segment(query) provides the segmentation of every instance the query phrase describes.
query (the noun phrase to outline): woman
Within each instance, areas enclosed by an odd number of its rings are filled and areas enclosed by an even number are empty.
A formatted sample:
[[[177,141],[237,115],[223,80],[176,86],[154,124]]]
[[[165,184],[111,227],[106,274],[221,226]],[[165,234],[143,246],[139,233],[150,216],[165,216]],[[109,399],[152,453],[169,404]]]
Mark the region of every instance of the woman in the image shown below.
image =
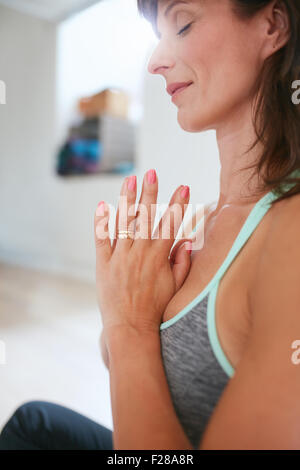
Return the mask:
[[[114,433],[74,412],[49,403],[31,402],[19,408],[4,428],[0,440],[2,448],[197,449],[300,449],[300,379],[297,350],[300,333],[299,299],[300,259],[299,249],[300,165],[299,106],[292,95],[300,75],[300,5],[298,0],[196,0],[192,1],[138,0],[139,11],[152,22],[160,41],[151,58],[148,71],[165,77],[167,89],[177,107],[179,126],[189,132],[199,132],[215,128],[221,163],[219,200],[206,208],[205,226],[200,227],[206,243],[191,254],[182,247],[188,236],[177,243],[170,254],[178,229],[170,214],[176,206],[182,218],[190,198],[188,188],[183,186],[176,190],[158,227],[152,236],[153,218],[149,207],[157,201],[158,179],[153,169],[145,176],[137,213],[132,212],[136,199],[136,177],[126,178],[122,188],[116,223],[117,236],[112,245],[108,236],[109,207],[100,203],[95,215],[97,294],[103,322],[102,350],[110,375]],[[171,229],[168,237],[161,236],[165,228]]]

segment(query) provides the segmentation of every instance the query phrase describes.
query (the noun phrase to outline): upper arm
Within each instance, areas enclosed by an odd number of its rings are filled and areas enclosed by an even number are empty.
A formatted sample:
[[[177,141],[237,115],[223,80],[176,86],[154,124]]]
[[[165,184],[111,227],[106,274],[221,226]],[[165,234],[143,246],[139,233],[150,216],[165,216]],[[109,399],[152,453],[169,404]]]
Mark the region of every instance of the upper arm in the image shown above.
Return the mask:
[[[204,433],[199,449],[300,449],[300,340],[300,308],[300,248],[299,244],[300,232],[299,203],[298,198],[295,203],[285,206],[285,214],[277,220],[267,238],[265,249],[261,256],[254,286],[255,297],[251,306],[252,318],[252,326],[246,349],[236,368],[235,373],[227,385],[217,405]]]

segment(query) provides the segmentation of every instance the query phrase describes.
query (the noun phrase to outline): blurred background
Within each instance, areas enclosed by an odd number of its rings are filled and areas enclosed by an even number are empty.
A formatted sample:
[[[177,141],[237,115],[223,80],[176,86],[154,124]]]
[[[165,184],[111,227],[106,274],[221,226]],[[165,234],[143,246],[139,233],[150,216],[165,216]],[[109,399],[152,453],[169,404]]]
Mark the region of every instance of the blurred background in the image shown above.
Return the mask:
[[[177,108],[170,100],[163,77],[149,75],[147,65],[157,41],[150,24],[138,15],[136,0],[0,0],[0,319],[0,429],[17,406],[28,400],[48,400],[70,407],[112,429],[112,421],[108,372],[101,359],[99,341],[102,326],[95,293],[95,259],[93,225],[94,212],[99,201],[104,200],[117,209],[120,188],[126,175],[137,174],[138,202],[144,173],[149,169],[156,168],[159,184],[158,204],[168,204],[173,191],[182,183],[191,187],[190,207],[216,200],[219,188],[219,163],[214,131],[187,134],[177,123]],[[114,219],[110,219],[110,232],[114,234]]]

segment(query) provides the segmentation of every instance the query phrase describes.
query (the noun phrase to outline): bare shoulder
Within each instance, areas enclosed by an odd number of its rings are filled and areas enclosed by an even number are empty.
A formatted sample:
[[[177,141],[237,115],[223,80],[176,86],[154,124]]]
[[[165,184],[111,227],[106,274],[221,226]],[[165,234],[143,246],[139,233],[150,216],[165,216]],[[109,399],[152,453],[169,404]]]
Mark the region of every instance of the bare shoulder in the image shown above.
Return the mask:
[[[273,214],[274,212],[274,228],[276,224],[277,227],[291,220],[291,217],[298,215],[299,217],[300,203],[300,193],[290,197],[282,200],[275,204]]]
[[[300,327],[300,248],[299,244],[300,232],[300,195],[296,195],[278,202],[270,210],[271,220],[257,267],[251,304],[251,327],[243,355],[237,366],[233,377],[229,382],[210,420],[199,449],[300,449],[300,403],[299,399],[300,387],[299,361]],[[233,413],[236,408],[239,413]]]
[[[255,294],[253,302],[254,306],[251,313],[261,312],[263,304],[267,312],[271,310],[268,306],[277,303],[277,305],[285,306],[284,311],[287,307],[290,313],[295,311],[295,304],[299,307],[300,297],[293,295],[299,291],[300,273],[300,247],[299,243],[300,235],[300,193],[287,199],[280,201],[271,209],[273,212],[268,232],[263,244],[257,267],[257,271],[253,288]],[[275,307],[273,311],[279,310]]]
[[[289,198],[280,201],[271,208],[272,214],[271,223],[269,229],[268,235],[266,238],[264,248],[264,253],[271,255],[277,256],[284,252],[284,247],[281,243],[288,242],[298,245],[300,224],[300,194],[297,194]]]

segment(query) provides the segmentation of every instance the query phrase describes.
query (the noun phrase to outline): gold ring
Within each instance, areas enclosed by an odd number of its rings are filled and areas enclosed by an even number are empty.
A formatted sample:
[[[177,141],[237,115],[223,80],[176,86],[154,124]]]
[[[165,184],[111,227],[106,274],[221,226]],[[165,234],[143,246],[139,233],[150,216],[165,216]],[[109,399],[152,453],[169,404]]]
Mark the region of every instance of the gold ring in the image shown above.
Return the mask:
[[[120,239],[128,239],[133,237],[127,235],[132,234],[134,237],[135,232],[127,230],[122,230],[124,231],[117,231],[117,238]],[[119,236],[120,235],[122,236]]]

